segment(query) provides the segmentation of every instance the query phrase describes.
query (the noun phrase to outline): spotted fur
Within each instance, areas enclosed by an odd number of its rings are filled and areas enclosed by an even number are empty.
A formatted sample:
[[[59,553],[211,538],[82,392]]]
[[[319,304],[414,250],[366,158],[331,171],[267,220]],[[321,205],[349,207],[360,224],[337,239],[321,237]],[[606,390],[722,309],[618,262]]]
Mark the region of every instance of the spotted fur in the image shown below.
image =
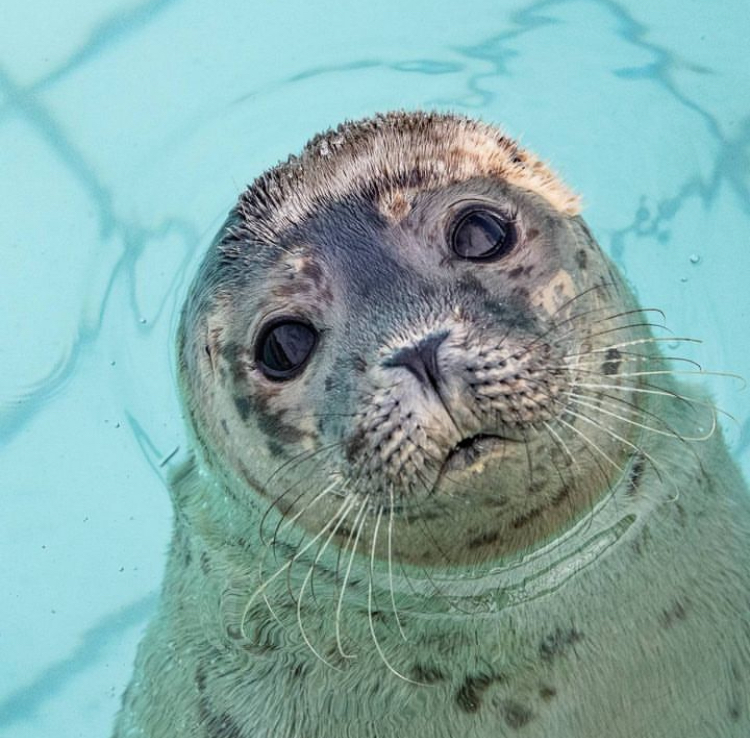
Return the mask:
[[[176,522],[160,607],[142,643],[114,738],[389,738],[397,736],[524,738],[748,738],[750,725],[750,501],[704,397],[674,380],[631,293],[579,215],[579,201],[546,165],[495,128],[458,116],[429,113],[393,113],[338,127],[312,139],[303,152],[258,178],[234,207],[202,264],[183,311],[177,343],[180,385],[195,455],[171,480]],[[315,347],[294,379],[280,381],[264,374],[259,339],[271,319],[302,319],[316,330]],[[501,258],[471,262],[452,249],[451,230],[467,202],[500,214],[515,240]]]

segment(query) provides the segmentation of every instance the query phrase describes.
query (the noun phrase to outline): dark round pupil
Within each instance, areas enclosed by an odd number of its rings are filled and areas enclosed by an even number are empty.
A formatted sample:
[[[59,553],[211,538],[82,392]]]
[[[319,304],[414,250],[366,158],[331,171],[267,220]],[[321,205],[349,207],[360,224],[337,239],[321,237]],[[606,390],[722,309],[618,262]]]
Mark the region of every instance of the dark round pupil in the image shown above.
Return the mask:
[[[509,236],[509,225],[494,214],[487,212],[475,211],[467,214],[460,220],[454,230],[452,248],[458,256],[467,259],[484,259],[494,256],[500,256],[509,248],[511,240]]]
[[[311,353],[315,343],[315,334],[311,327],[303,323],[290,321],[278,324],[266,334],[259,352],[259,360],[262,366],[270,376],[282,378],[292,373],[304,363]]]

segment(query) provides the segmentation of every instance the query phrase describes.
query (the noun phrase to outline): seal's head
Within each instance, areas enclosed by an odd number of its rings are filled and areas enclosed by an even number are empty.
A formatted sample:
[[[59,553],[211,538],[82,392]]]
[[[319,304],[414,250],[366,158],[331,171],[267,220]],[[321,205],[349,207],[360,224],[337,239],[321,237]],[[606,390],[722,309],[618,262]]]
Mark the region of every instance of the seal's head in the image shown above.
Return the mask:
[[[241,196],[201,267],[182,317],[179,345],[180,380],[203,462],[251,518],[270,505],[322,541],[365,547],[376,557],[392,554],[402,562],[436,566],[491,559],[535,545],[585,513],[609,489],[630,453],[637,399],[620,400],[616,393],[625,346],[645,335],[628,293],[578,216],[578,200],[544,164],[493,127],[450,114],[395,113],[341,126],[311,140],[302,153],[263,175]]]

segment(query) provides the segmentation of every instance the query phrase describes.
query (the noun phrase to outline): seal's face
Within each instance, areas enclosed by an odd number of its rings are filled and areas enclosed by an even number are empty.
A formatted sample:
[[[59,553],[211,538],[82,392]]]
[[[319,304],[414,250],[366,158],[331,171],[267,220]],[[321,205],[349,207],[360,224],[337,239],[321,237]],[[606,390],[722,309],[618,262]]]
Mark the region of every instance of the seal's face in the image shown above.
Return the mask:
[[[181,325],[181,369],[188,407],[207,462],[249,510],[274,504],[288,519],[338,545],[367,545],[374,555],[395,554],[401,561],[437,565],[485,559],[529,547],[585,512],[619,474],[630,443],[633,406],[617,405],[606,392],[619,383],[620,347],[644,334],[623,306],[630,300],[561,187],[537,161],[493,130],[446,116],[401,116],[345,127],[312,142],[304,154],[260,179],[241,199],[199,273]],[[608,402],[606,433],[593,411]]]

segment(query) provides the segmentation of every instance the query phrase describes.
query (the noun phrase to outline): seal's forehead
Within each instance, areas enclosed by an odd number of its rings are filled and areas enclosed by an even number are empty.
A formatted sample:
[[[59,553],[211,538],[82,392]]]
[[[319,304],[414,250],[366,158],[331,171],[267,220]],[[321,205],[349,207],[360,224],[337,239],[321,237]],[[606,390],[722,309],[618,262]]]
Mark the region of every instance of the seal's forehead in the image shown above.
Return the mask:
[[[301,222],[323,202],[341,199],[352,193],[367,192],[379,203],[383,214],[398,219],[408,208],[408,202],[415,191],[439,187],[479,177],[494,177],[542,196],[557,210],[566,215],[577,215],[580,210],[579,198],[544,163],[496,128],[464,117],[446,114],[419,113],[390,113],[359,121],[345,123],[312,139],[298,156],[294,156],[261,176],[241,195],[236,211],[239,219],[236,235],[262,241],[275,241],[281,232]]]

